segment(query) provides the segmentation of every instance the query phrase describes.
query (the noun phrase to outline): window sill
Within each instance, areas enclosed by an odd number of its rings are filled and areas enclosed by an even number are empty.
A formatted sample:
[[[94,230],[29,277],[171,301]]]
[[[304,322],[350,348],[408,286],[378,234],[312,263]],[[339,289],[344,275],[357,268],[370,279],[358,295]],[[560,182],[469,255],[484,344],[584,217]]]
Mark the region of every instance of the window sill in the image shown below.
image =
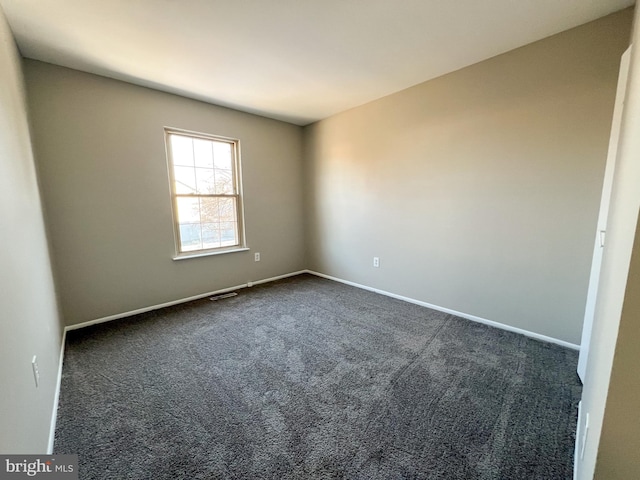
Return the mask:
[[[171,258],[175,261],[202,257],[218,255],[246,251],[251,250],[247,247],[233,247],[233,248],[221,250],[188,253],[179,254]]]

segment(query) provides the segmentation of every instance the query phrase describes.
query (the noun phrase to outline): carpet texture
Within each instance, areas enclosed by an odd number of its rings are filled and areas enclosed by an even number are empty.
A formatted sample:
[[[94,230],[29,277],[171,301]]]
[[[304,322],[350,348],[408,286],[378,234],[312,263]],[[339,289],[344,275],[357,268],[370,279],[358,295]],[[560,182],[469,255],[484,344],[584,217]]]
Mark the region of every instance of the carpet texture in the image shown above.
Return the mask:
[[[79,454],[81,479],[563,479],[571,479],[576,416],[580,387],[575,371],[577,352],[313,276],[303,275],[240,291],[238,296],[215,302],[205,299],[74,331],[68,333],[55,441],[55,454]]]

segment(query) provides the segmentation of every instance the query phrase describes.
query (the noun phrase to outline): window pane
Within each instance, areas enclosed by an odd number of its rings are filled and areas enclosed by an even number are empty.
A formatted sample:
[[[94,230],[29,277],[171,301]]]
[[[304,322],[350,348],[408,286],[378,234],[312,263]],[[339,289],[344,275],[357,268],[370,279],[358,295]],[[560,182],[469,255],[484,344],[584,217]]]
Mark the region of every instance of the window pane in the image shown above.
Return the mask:
[[[219,214],[219,202],[223,199],[215,198],[201,198],[200,201],[201,221],[207,223],[220,223]]]
[[[175,193],[182,194],[187,194],[196,193],[196,181],[193,167],[175,166],[174,169]]]
[[[179,224],[180,233],[181,251],[190,251],[202,249],[201,233],[201,229],[200,224]]]
[[[185,223],[200,223],[200,213],[199,198],[179,197],[175,200],[177,200],[178,218],[178,223],[182,224]]]
[[[213,168],[213,152],[212,145],[214,142],[208,140],[198,139],[194,139],[193,141],[195,160],[195,167],[202,167]]]
[[[237,217],[236,216],[236,198],[219,198],[219,222],[235,222]]]
[[[230,246],[238,244],[237,226],[237,222],[224,222],[220,224],[221,246]]]
[[[221,169],[232,170],[232,165],[231,144],[224,142],[213,142],[214,160],[214,165],[216,169]]]
[[[197,185],[197,190],[199,194],[214,194],[216,189],[215,184],[214,170],[205,168],[195,168]]]
[[[170,141],[173,163],[175,165],[193,166],[193,140],[190,138],[178,135],[170,135]]]
[[[218,223],[202,223],[202,238],[203,248],[217,248],[221,246],[220,241],[220,232]]]
[[[227,170],[215,169],[215,194],[234,194],[233,176],[231,170]]]

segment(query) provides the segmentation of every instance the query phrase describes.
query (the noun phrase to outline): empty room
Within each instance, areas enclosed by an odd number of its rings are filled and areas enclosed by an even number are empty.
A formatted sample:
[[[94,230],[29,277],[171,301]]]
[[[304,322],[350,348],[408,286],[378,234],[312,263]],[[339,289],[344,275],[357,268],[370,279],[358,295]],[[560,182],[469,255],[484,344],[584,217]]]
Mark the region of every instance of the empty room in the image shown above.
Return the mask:
[[[640,53],[635,50],[640,30],[633,0],[407,2],[334,0],[320,2],[169,0],[154,1],[0,0],[0,384],[0,478],[162,479],[631,479],[640,476],[640,224]]]

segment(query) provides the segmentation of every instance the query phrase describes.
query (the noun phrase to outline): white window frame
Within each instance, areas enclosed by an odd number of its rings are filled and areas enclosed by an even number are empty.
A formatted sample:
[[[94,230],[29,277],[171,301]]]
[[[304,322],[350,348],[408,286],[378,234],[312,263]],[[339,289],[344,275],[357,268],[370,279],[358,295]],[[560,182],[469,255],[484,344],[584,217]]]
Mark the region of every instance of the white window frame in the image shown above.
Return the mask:
[[[175,255],[172,259],[177,260],[249,250],[246,245],[246,238],[245,234],[240,148],[240,139],[168,127],[164,127],[165,144],[171,201],[174,235]],[[232,170],[234,194],[187,194],[177,193],[175,188],[174,165],[172,156],[171,139],[172,135],[194,138],[227,143],[231,144],[232,160]],[[194,250],[182,251],[181,246],[180,230],[177,201],[178,197],[213,197],[224,198],[232,197],[236,198],[236,212],[238,243],[232,246],[227,246]]]

